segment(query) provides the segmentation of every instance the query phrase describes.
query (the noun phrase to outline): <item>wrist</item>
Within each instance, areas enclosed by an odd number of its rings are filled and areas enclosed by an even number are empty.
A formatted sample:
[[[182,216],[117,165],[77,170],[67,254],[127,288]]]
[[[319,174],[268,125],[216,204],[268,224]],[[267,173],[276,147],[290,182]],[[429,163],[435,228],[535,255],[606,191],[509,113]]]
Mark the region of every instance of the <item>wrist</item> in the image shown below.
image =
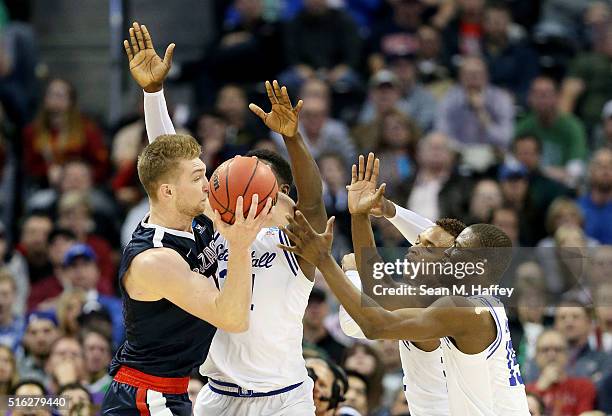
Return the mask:
[[[388,200],[389,199],[383,198],[384,204],[384,215],[387,219],[392,218],[396,216],[396,209],[395,204]]]
[[[158,83],[160,84],[150,84],[143,88],[144,91],[148,93],[155,93],[163,90],[163,83]]]
[[[332,256],[330,252],[327,252],[321,256],[317,265],[315,266],[318,268],[322,271],[334,266],[337,265],[335,260]]]

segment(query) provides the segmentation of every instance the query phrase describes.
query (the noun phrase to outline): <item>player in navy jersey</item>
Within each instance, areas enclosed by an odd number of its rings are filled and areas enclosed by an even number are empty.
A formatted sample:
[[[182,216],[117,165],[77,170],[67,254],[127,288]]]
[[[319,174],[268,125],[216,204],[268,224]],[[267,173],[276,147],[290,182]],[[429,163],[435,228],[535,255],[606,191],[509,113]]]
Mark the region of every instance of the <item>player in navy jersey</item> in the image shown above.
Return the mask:
[[[192,137],[183,135],[164,135],[149,143],[138,158],[138,176],[149,198],[150,212],[138,226],[123,253],[119,273],[126,327],[126,340],[117,352],[111,364],[110,372],[114,379],[103,401],[102,410],[103,415],[191,415],[191,405],[186,391],[190,372],[205,360],[217,327],[229,332],[242,332],[248,330],[251,299],[251,265],[250,246],[270,214],[272,202],[269,198],[262,212],[256,217],[257,197],[253,197],[247,218],[243,217],[243,200],[239,197],[236,206],[236,222],[232,225],[225,224],[215,211],[214,228],[230,243],[226,280],[220,291],[214,277],[217,267],[213,222],[202,214],[207,203],[208,189],[204,163],[200,159],[201,147]],[[174,45],[169,46],[163,61],[156,54],[148,55],[142,31],[135,25],[130,31],[130,42],[124,41],[132,72],[146,76],[168,72]]]

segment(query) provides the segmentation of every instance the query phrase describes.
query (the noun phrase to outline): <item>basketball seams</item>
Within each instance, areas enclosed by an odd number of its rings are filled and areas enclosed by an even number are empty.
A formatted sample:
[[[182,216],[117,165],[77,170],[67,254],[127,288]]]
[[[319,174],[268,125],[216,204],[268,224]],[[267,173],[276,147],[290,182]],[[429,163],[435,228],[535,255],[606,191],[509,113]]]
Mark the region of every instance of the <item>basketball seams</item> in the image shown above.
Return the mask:
[[[246,185],[246,186],[241,195],[244,197],[246,194],[251,183],[257,171],[259,163],[260,163],[258,158],[255,165],[253,169],[250,177]],[[235,218],[235,212],[232,212],[232,217],[230,221],[233,221]],[[229,171],[226,177],[226,184],[229,177]],[[244,205],[243,207],[243,214],[244,212]]]

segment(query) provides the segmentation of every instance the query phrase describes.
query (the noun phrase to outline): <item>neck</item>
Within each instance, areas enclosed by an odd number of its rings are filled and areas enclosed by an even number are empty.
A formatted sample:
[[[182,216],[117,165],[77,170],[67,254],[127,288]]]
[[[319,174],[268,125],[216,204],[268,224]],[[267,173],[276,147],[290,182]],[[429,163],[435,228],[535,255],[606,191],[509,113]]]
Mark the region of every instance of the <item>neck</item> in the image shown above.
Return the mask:
[[[309,327],[304,325],[304,339],[308,342],[315,344],[327,335],[327,330],[322,326],[314,328]]]
[[[595,187],[591,189],[591,193],[590,195],[593,202],[598,205],[602,205],[606,203],[610,200],[612,196],[611,192],[599,189]]]
[[[151,203],[150,216],[148,222],[157,225],[167,228],[182,231],[191,232],[193,217],[178,213],[176,210],[164,209],[156,204]]]
[[[575,352],[577,352],[583,348],[588,342],[588,338],[579,338],[574,340],[568,341],[570,348]]]
[[[550,109],[550,111],[545,112],[541,113],[537,113],[537,117],[540,122],[545,125],[551,125],[557,117],[557,113],[554,109]]]

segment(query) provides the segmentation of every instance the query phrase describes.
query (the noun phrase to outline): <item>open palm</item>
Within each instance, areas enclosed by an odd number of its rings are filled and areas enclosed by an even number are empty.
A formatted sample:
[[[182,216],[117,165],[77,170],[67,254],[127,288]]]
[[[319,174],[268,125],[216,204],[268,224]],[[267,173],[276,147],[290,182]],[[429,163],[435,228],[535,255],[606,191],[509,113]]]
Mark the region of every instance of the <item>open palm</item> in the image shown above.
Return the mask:
[[[272,106],[271,110],[268,114],[255,104],[250,104],[249,107],[255,114],[261,118],[268,128],[286,137],[295,137],[298,127],[298,115],[304,102],[300,99],[294,109],[288,95],[286,87],[281,88],[276,80],[271,84],[268,80],[265,84],[269,99]]]
[[[347,186],[348,194],[348,206],[350,214],[370,214],[373,208],[378,207],[384,194],[385,184],[381,185],[377,190],[377,181],[379,173],[379,159],[374,157],[374,153],[369,153],[366,165],[364,156],[360,154],[359,161],[359,167],[352,165],[352,173],[351,184]]]
[[[154,49],[151,37],[145,25],[140,26],[136,21],[133,25],[129,30],[130,36],[130,42],[124,39],[124,47],[129,60],[130,70],[132,76],[143,89],[148,92],[159,91],[171,67],[173,53],[175,45],[173,43],[168,46],[163,60],[158,56]]]

